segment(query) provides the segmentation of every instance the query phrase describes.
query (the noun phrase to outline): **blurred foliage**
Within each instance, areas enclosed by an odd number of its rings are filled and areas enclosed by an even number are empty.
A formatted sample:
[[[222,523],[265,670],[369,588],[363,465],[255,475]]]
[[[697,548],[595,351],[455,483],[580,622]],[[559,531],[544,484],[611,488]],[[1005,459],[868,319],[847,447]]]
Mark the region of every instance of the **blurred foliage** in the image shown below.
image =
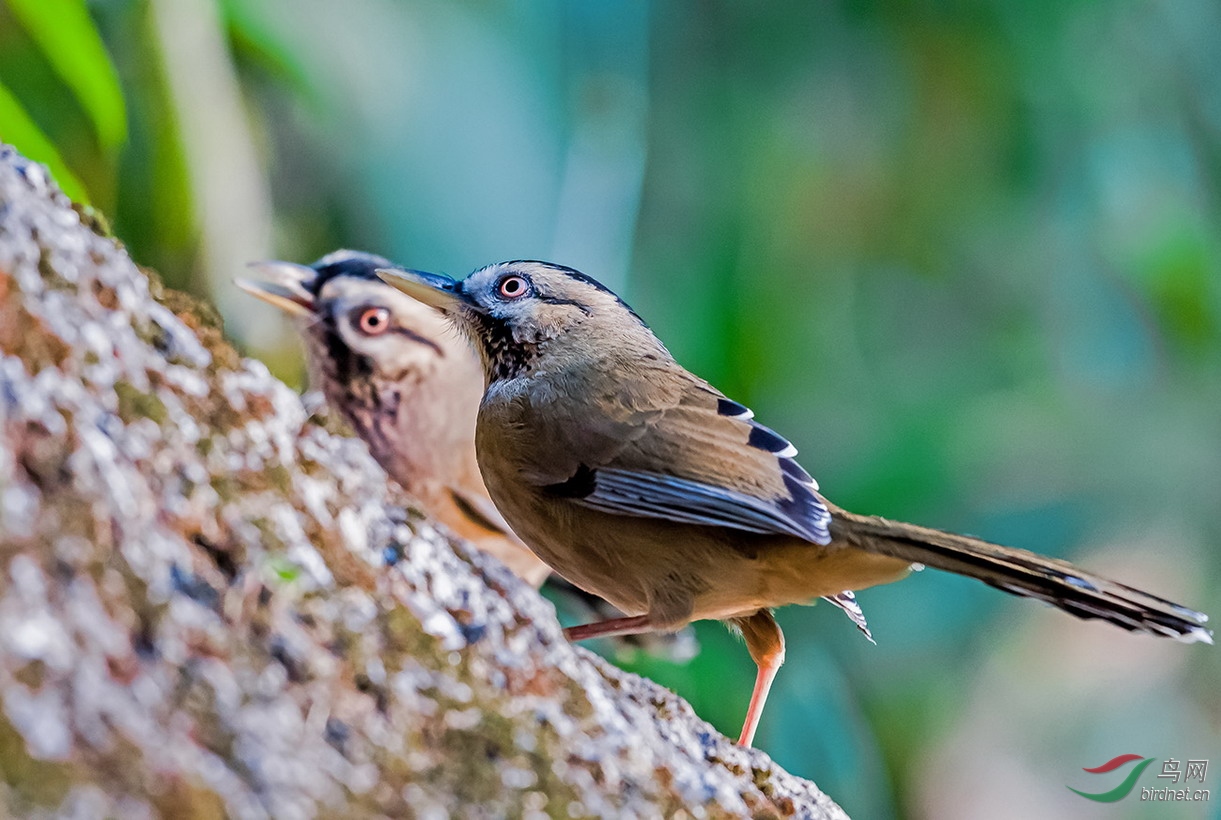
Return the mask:
[[[8,7],[39,47],[49,66],[69,89],[91,120],[99,143],[109,150],[122,143],[126,135],[126,119],[122,92],[115,72],[83,0],[8,0]]]
[[[306,261],[342,244],[456,274],[501,258],[548,258],[583,269],[623,292],[680,358],[794,440],[828,495],[847,507],[956,529],[1066,557],[1218,614],[1221,606],[1221,181],[1221,7],[1204,0],[1069,2],[699,4],[272,0],[97,0],[85,22],[76,0],[0,0],[0,135],[49,164],[62,184],[114,216],[116,234],[172,284],[217,298],[233,331],[288,379],[300,379],[300,361],[287,326],[270,333],[266,309],[232,297],[230,260],[271,255]],[[1128,751],[1156,757],[1221,758],[1221,663],[1215,650],[1163,644],[1067,618],[963,580],[928,572],[860,596],[880,645],[869,646],[828,606],[781,612],[790,647],[757,742],[789,769],[814,778],[856,817],[1103,817],[1064,786],[1085,784],[1080,770]],[[703,654],[684,666],[638,657],[619,661],[677,689],[722,730],[736,733],[754,675],[745,651],[716,624],[700,624]],[[1207,816],[1191,806],[1149,808],[1132,799],[1106,808],[1106,817]],[[241,237],[216,214],[271,226]]]
[[[53,100],[55,104],[43,108],[58,108],[59,98],[53,94],[47,75],[51,74],[71,92],[75,101],[91,122],[97,146],[106,152],[113,151],[125,138],[126,127],[123,94],[105,48],[82,0],[9,0],[0,11],[0,32],[9,31],[11,36],[0,35],[0,51],[4,76],[10,76],[32,100]],[[30,156],[46,163],[61,182],[66,193],[81,201],[89,199],[86,190],[64,162],[58,150],[10,90],[0,83],[0,137],[21,146]],[[28,42],[15,32],[14,21],[19,22]],[[70,147],[76,147],[66,134],[60,134]]]

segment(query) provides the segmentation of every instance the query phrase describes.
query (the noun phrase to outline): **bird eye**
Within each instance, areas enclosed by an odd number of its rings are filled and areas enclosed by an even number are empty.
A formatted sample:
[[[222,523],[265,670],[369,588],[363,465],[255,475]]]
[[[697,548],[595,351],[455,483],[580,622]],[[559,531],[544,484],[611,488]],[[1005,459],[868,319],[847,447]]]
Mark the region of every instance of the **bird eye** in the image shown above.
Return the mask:
[[[528,291],[528,283],[522,276],[510,275],[500,280],[498,287],[498,292],[501,297],[505,299],[516,299],[525,295]]]
[[[390,315],[388,309],[381,307],[369,307],[362,310],[357,319],[356,326],[364,334],[370,336],[376,336],[385,332],[390,326]]]

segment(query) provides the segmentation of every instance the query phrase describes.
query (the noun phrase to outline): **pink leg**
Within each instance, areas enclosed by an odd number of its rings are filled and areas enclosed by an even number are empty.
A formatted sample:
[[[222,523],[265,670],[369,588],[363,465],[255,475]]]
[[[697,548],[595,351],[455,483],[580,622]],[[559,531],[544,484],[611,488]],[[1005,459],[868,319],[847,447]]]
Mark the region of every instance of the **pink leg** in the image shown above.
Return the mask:
[[[637,616],[612,619],[568,628],[563,631],[568,641],[575,642],[600,637],[610,637],[643,633],[653,631],[648,615]]]
[[[767,610],[761,610],[748,617],[732,621],[741,630],[749,651],[758,668],[756,680],[738,744],[744,746],[751,746],[773,681],[785,658],[784,639],[781,630]]]
[[[765,666],[759,666],[756,680],[742,730],[737,743],[742,746],[750,747],[753,743],[754,738],[770,688],[782,662],[777,660],[773,665]]]

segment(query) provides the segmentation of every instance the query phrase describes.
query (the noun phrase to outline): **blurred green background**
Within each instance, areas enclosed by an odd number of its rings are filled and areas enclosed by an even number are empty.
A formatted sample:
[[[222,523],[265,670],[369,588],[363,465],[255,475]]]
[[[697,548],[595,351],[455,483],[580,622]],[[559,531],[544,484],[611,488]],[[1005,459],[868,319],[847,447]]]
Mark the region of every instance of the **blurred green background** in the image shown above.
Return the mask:
[[[61,185],[108,216],[135,259],[222,307],[230,333],[292,383],[303,373],[293,331],[230,285],[248,259],[310,260],[340,245],[379,252],[411,266],[460,274],[494,260],[541,257],[580,268],[622,292],[683,361],[791,438],[828,495],[844,507],[962,531],[1064,557],[1221,616],[1221,134],[1221,4],[1199,0],[1134,2],[655,3],[331,0],[0,0],[0,137],[50,165]],[[932,570],[860,596],[879,645],[871,646],[828,606],[782,611],[789,647],[757,743],[791,771],[813,778],[856,818],[1221,817],[1221,654],[1087,623]],[[685,665],[628,657],[619,661],[677,690],[721,730],[736,735],[754,676],[747,652],[715,624],[700,624],[702,655]],[[1081,772],[1120,754],[1211,760],[1208,804],[1089,803],[1064,787],[1104,792],[1120,779]]]

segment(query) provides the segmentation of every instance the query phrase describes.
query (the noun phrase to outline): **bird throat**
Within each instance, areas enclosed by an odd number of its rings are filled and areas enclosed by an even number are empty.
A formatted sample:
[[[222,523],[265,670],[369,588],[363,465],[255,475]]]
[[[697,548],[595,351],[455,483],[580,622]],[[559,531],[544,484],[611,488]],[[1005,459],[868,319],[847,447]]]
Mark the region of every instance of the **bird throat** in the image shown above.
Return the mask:
[[[538,357],[538,343],[518,341],[508,323],[483,315],[479,315],[475,321],[477,341],[482,347],[489,379],[489,383],[516,378],[526,373]]]

